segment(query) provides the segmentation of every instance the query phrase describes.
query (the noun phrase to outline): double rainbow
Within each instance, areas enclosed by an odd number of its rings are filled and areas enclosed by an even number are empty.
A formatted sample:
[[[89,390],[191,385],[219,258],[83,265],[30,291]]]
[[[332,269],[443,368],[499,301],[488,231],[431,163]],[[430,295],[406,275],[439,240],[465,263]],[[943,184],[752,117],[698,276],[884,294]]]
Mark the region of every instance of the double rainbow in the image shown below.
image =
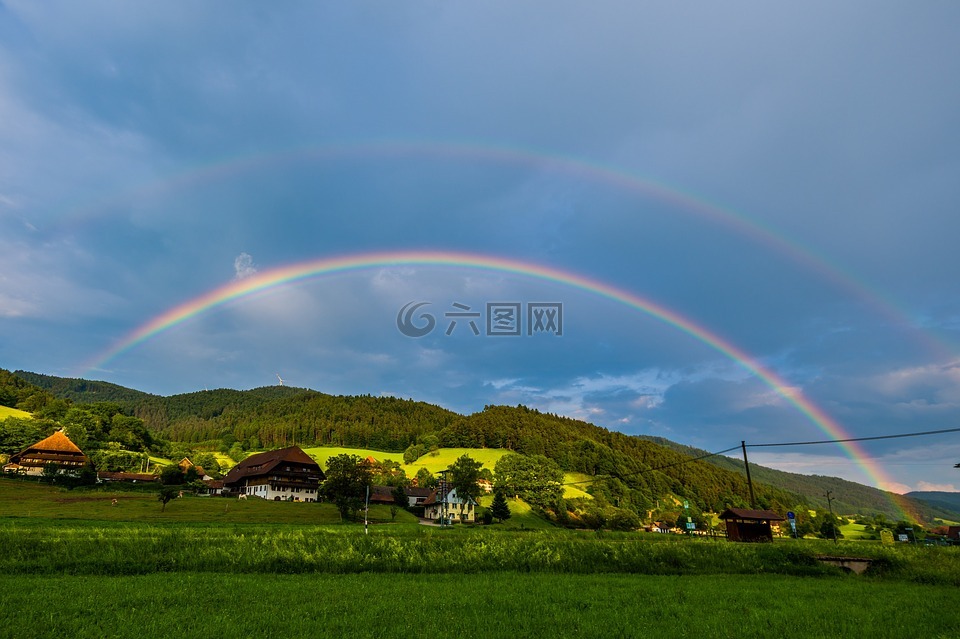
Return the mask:
[[[402,266],[435,266],[478,269],[485,271],[514,274],[564,285],[620,303],[653,317],[683,332],[732,360],[755,376],[801,413],[831,439],[849,439],[849,435],[841,425],[773,371],[760,364],[747,353],[733,344],[690,319],[652,300],[588,277],[548,266],[500,257],[460,252],[422,251],[395,251],[359,254],[311,260],[263,271],[241,280],[236,280],[168,310],[137,328],[107,350],[84,365],[84,371],[101,368],[109,361],[149,339],[190,319],[227,303],[274,288],[320,277],[367,269]],[[889,486],[893,483],[854,441],[838,444],[877,487]]]

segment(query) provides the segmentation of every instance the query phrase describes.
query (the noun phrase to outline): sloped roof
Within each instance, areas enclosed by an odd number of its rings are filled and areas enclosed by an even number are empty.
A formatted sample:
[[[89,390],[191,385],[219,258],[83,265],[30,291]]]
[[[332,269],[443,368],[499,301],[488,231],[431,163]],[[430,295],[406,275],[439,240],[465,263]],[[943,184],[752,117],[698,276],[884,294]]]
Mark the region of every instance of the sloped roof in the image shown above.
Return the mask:
[[[758,510],[734,508],[729,508],[719,515],[721,520],[732,519],[759,520],[774,521],[784,521],[783,517],[779,516],[776,512],[768,510]]]
[[[423,503],[422,505],[425,506],[445,502],[449,504],[455,504],[468,503],[467,501],[460,498],[456,493],[456,489],[450,486],[447,491],[441,495],[439,489],[431,491],[431,493]],[[477,504],[471,497],[469,503]]]
[[[53,451],[70,453],[83,454],[80,448],[73,443],[62,431],[56,431],[50,436],[31,446],[25,450],[46,451]]]
[[[21,459],[57,461],[86,462],[88,459],[84,454],[62,431],[57,431],[48,437],[18,453],[10,456],[10,463],[20,463]]]
[[[324,474],[318,463],[297,446],[284,448],[251,455],[232,468],[224,479],[225,485],[234,485],[247,477],[264,475],[269,473],[282,463],[296,463],[313,466],[322,481]]]

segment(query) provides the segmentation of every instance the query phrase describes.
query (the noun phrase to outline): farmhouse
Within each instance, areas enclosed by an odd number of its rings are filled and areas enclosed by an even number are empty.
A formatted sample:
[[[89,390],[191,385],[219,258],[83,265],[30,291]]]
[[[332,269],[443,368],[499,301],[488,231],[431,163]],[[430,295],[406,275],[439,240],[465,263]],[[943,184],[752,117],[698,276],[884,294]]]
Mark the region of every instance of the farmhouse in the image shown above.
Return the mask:
[[[223,480],[225,491],[277,501],[317,501],[319,484],[325,477],[319,465],[301,449],[296,446],[251,455],[234,466]]]
[[[146,473],[120,472],[100,471],[97,474],[98,480],[102,482],[132,482],[130,483],[144,482],[153,483],[159,481],[159,476],[154,474]]]
[[[466,523],[475,521],[477,503],[471,498],[464,500],[457,496],[455,488],[451,488],[442,494],[440,490],[433,490],[430,495],[423,503],[425,511],[424,515],[426,519],[439,521],[444,518],[452,522],[462,522]]]
[[[769,510],[756,510],[733,508],[729,508],[719,515],[719,519],[726,521],[727,538],[732,541],[753,542],[772,541],[773,536],[771,526],[773,522],[785,521],[776,513]]]
[[[60,473],[70,474],[80,470],[90,462],[88,458],[62,431],[58,431],[21,452],[11,456],[8,464],[3,467],[4,471],[37,476],[41,475],[45,466],[49,464],[54,464]]]
[[[424,506],[425,501],[429,498],[433,491],[432,489],[426,488],[422,488],[414,486],[404,488],[408,499],[408,507]]]

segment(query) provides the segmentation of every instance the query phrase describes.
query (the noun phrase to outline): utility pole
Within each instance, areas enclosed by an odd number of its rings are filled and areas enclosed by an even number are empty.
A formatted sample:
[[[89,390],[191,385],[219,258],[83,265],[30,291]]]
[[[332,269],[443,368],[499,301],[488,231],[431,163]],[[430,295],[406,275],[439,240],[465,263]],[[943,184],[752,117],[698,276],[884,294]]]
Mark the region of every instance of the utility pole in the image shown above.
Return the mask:
[[[833,535],[833,538],[835,542],[835,545],[838,544],[837,531],[837,522],[832,509],[832,492],[828,490],[825,495],[828,500],[828,508],[831,515],[831,519]]]
[[[753,485],[752,482],[747,455],[745,441],[742,440],[741,443],[746,474],[749,489],[751,508],[756,510],[756,503]]]
[[[439,472],[440,478],[438,494],[441,501],[440,507],[441,513],[441,521],[440,523],[441,527],[445,527],[447,519],[447,501],[446,497],[447,489],[446,475],[448,471],[444,470]]]
[[[365,534],[369,534],[368,527],[368,515],[369,505],[370,487],[371,486],[367,485],[366,490],[365,509],[364,524],[364,528]]]

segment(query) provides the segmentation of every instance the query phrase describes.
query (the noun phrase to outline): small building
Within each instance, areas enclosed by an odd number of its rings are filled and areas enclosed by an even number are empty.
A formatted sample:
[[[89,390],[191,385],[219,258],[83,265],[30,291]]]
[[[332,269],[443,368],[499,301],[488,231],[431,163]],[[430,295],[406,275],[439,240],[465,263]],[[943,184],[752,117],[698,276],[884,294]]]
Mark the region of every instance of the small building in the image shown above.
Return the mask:
[[[433,492],[433,490],[429,488],[424,488],[412,486],[404,488],[408,501],[408,507],[423,507],[425,502]]]
[[[56,465],[59,473],[66,474],[76,473],[89,463],[89,458],[61,431],[56,432],[19,453],[12,455],[8,463],[3,467],[3,471],[35,476],[39,476],[43,474],[44,467],[50,464]]]
[[[258,497],[275,501],[297,501],[314,502],[318,500],[319,485],[325,476],[318,463],[297,446],[255,454],[245,459],[232,468],[223,481],[224,490],[236,494]]]
[[[104,471],[99,471],[97,474],[98,480],[102,482],[119,482],[142,483],[153,483],[159,481],[159,476],[154,474],[148,473],[116,472]]]
[[[440,489],[432,491],[429,497],[423,502],[425,519],[439,521],[444,517],[449,523],[457,522],[468,523],[475,522],[477,502],[470,498],[464,500],[457,496],[455,488],[449,488],[446,492],[441,494]]]
[[[956,542],[960,541],[960,526],[949,526],[946,536],[948,539]]]
[[[369,499],[369,503],[372,504],[391,505],[395,503],[393,492],[396,488],[392,486],[371,485],[370,487]]]
[[[773,536],[771,524],[785,520],[776,513],[769,510],[758,510],[734,508],[729,508],[719,515],[719,519],[724,520],[726,524],[727,538],[732,541],[751,542],[772,542]]]

